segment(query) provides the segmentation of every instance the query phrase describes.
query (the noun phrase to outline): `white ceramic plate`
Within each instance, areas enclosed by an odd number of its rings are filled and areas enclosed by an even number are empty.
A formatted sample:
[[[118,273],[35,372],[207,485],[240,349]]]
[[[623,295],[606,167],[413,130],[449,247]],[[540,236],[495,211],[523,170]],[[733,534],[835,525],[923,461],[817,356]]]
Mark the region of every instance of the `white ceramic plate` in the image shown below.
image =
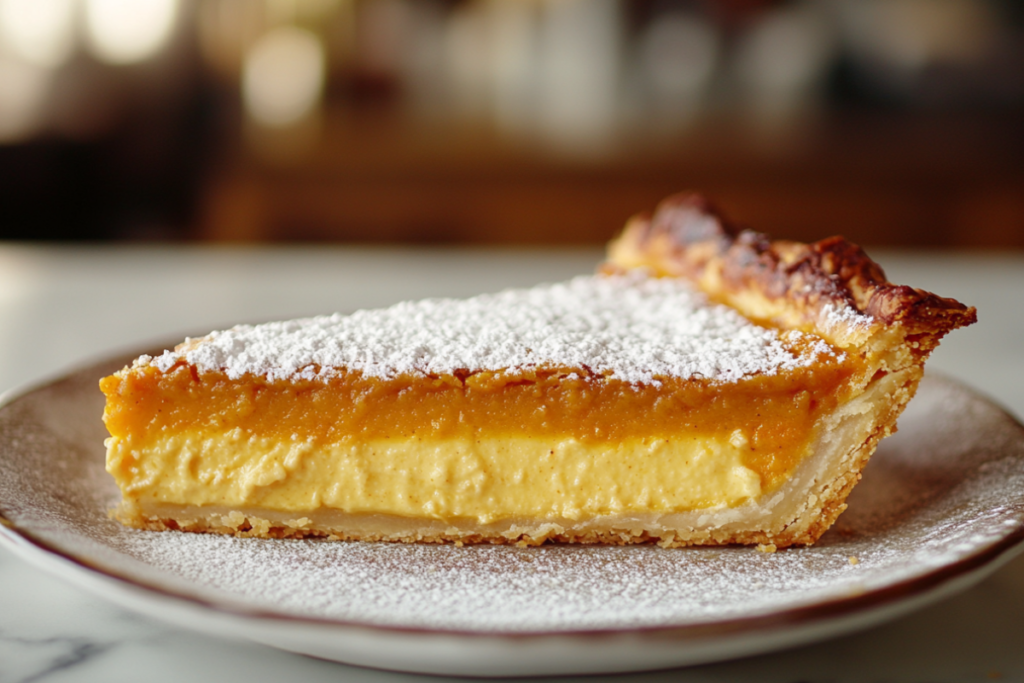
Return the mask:
[[[900,422],[900,433],[882,444],[839,522],[813,547],[765,554],[749,548],[685,549],[550,546],[541,548],[425,546],[263,540],[129,530],[107,517],[119,494],[104,470],[102,399],[95,382],[126,363],[123,358],[75,372],[60,380],[7,399],[0,410],[0,538],[25,559],[117,603],[162,620],[215,635],[247,638],[293,651],[360,665],[414,672],[497,676],[634,671],[713,661],[813,641],[877,624],[973,585],[1013,553],[1024,539],[1024,428],[991,403],[951,380],[928,377]]]

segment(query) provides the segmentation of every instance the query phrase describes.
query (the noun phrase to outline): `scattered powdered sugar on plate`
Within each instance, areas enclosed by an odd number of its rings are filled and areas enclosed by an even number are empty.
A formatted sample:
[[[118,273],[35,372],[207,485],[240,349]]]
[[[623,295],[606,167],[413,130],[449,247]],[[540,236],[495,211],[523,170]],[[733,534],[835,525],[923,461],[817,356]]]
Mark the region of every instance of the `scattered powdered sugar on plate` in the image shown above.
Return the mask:
[[[858,551],[866,558],[859,574],[850,573],[849,548],[837,552],[826,548],[765,554],[750,548],[700,549],[663,549],[655,546],[625,547],[548,546],[537,548],[339,543],[324,541],[286,541],[126,531],[117,539],[120,550],[193,583],[243,598],[248,605],[280,613],[391,627],[488,632],[528,632],[653,627],[761,613],[849,593],[855,583],[873,575],[893,555]]]
[[[805,335],[760,327],[726,306],[709,303],[706,297],[679,279],[651,277],[636,271],[621,275],[579,277],[568,282],[463,299],[435,299],[403,303],[384,309],[251,326],[244,325],[209,335],[180,352],[168,351],[156,359],[143,358],[165,371],[183,359],[204,371],[224,371],[233,379],[250,373],[275,379],[329,377],[337,367],[356,370],[370,376],[387,378],[406,373],[444,374],[460,370],[513,371],[541,366],[583,368],[632,383],[650,383],[660,377],[703,378],[728,382],[757,374],[770,374],[813,363],[820,354],[833,354],[831,347],[820,339],[795,352],[793,342]]]

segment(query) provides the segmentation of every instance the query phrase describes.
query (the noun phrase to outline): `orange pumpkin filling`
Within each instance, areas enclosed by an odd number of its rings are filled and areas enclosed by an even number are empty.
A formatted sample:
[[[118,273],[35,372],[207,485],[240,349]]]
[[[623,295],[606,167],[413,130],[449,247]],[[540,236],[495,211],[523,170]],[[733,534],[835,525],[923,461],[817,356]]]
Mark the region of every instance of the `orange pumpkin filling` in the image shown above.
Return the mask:
[[[631,438],[664,439],[685,436],[726,440],[739,429],[749,442],[742,463],[760,476],[763,490],[774,489],[799,463],[819,418],[848,396],[843,388],[862,363],[852,357],[832,357],[813,365],[768,376],[756,376],[732,383],[666,378],[659,385],[635,385],[567,368],[549,368],[517,373],[478,372],[461,376],[374,378],[350,371],[325,380],[269,380],[260,376],[231,381],[223,372],[198,373],[183,363],[165,374],[150,366],[108,377],[100,385],[108,400],[104,418],[112,437],[131,438],[140,446],[170,432],[223,433],[238,429],[247,437],[287,440],[297,433],[312,444],[331,444],[347,436],[366,441],[413,438],[439,440],[521,436],[570,439],[590,444],[622,442]]]

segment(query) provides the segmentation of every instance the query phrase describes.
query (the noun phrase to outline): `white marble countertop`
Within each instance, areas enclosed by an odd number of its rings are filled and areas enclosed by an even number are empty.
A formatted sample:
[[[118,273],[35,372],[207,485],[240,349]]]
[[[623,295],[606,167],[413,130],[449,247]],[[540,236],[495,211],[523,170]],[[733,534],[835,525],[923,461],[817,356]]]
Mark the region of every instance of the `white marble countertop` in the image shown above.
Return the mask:
[[[57,375],[76,365],[155,341],[171,340],[238,322],[252,322],[385,305],[407,298],[458,296],[557,279],[589,271],[601,255],[596,251],[381,250],[345,248],[273,249],[223,249],[100,247],[45,248],[2,245],[0,249],[0,391]],[[34,569],[0,547],[0,683],[36,681],[145,681],[414,680],[416,676],[361,669],[307,658],[256,645],[204,637],[129,613]],[[1024,680],[1024,557],[1018,557],[975,588],[944,602],[870,631],[776,654],[686,669],[628,676],[648,681],[860,681],[945,681]],[[1019,418],[1024,411],[1024,255],[876,253],[893,281],[915,284],[978,306],[980,324],[952,335],[936,353],[929,367],[957,378],[999,401]]]

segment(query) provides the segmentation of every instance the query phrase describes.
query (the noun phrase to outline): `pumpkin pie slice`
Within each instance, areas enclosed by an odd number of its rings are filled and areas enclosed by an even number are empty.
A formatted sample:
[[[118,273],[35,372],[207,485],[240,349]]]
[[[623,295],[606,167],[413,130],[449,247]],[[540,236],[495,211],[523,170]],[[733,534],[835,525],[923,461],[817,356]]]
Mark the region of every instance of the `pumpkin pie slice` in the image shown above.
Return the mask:
[[[186,342],[156,358],[146,356],[100,383],[106,397],[107,467],[124,493],[116,517],[131,527],[269,537],[316,537],[377,541],[538,544],[546,541],[679,546],[743,543],[777,547],[812,543],[834,522],[879,440],[890,433],[921,378],[924,360],[948,331],[975,321],[975,309],[910,287],[892,285],[862,250],[839,237],[809,244],[771,241],[762,234],[734,229],[695,194],[666,199],[654,214],[632,219],[597,274],[562,283],[459,300],[425,300],[384,309],[228,329]]]

